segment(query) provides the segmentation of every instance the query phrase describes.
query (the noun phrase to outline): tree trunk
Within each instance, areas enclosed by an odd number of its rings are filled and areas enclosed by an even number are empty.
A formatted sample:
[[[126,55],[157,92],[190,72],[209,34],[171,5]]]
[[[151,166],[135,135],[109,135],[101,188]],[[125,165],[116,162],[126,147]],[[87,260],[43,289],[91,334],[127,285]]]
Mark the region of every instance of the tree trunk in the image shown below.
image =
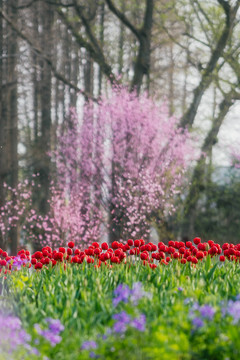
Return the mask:
[[[72,59],[71,74],[70,81],[77,86],[79,78],[80,64],[79,57],[78,48],[75,41],[73,41],[72,44],[72,52],[74,56],[74,59]],[[70,89],[70,106],[72,107],[76,107],[77,103],[77,92],[72,89]]]
[[[17,95],[17,60],[18,48],[17,37],[15,31],[9,26],[8,33],[8,70],[7,74],[8,78],[8,83],[11,84],[8,89],[8,113],[9,145],[9,155],[10,159],[9,174],[9,185],[14,189],[16,189],[18,184],[18,120]],[[18,232],[18,226],[16,223],[16,227],[13,227],[10,231],[9,238],[10,236],[10,248],[13,255],[17,254],[18,244],[19,239]],[[9,16],[16,24],[18,16],[17,12],[18,0],[8,0],[9,12]],[[15,196],[16,195],[12,194],[13,198],[13,202],[15,205],[16,200]],[[14,211],[13,215],[15,216],[18,214]]]
[[[100,6],[100,26],[99,39],[102,50],[103,49],[104,43],[104,30],[105,12],[105,3],[103,2]],[[102,71],[100,67],[99,66],[98,81],[98,94],[100,97],[102,90]]]
[[[51,69],[49,65],[46,61],[43,61],[41,65],[40,97],[41,115],[41,136],[39,146],[39,150],[41,153],[41,158],[39,170],[39,176],[41,187],[41,196],[40,200],[39,209],[42,214],[47,214],[49,210],[49,203],[48,203],[50,191],[50,174],[51,166],[49,153],[51,149],[51,127],[52,123],[51,118],[51,79],[52,81],[51,73]],[[53,41],[52,36],[53,14],[52,8],[48,3],[44,3],[42,14],[42,24],[43,28],[42,39],[42,43],[41,45],[42,49],[49,59],[52,57],[52,49]]]
[[[148,76],[150,71],[150,66],[151,44],[151,33],[153,21],[153,16],[154,0],[146,0],[146,9],[145,13],[144,24],[142,28],[139,33],[139,43],[140,41],[139,47],[138,54],[134,69],[134,75],[131,86],[131,90],[136,89],[137,93],[139,93],[143,80],[144,75]]]
[[[215,48],[213,50],[208,63],[202,75],[199,85],[195,88],[194,93],[193,99],[188,109],[182,117],[180,127],[186,127],[191,128],[193,124],[195,118],[200,104],[203,96],[205,92],[208,88],[212,82],[215,70],[217,66],[219,58],[224,55],[224,51],[229,42],[235,22],[236,15],[240,5],[239,1],[233,9],[226,1],[222,0],[218,2],[223,6],[225,13],[225,26],[220,36]]]
[[[39,90],[38,69],[38,57],[35,52],[32,52],[32,57],[33,71],[32,75],[33,91],[33,103],[34,123],[34,141],[36,144],[38,140],[39,130],[39,114],[38,116],[39,110]],[[33,19],[33,35],[36,40],[39,36],[38,31],[38,24],[39,20],[38,15],[38,4],[34,4],[32,13]]]
[[[121,75],[123,71],[123,55],[124,37],[124,25],[121,21],[120,23],[120,29],[119,38],[118,55],[118,71],[119,75]],[[122,1],[121,4],[121,9],[122,13],[125,13],[125,1]]]
[[[84,70],[84,77],[85,91],[91,95],[93,95],[93,61],[90,56],[88,52],[86,55],[86,62]]]
[[[169,107],[170,115],[173,115],[174,111],[174,99],[175,101],[174,92],[174,63],[173,48],[173,44],[170,44],[169,49],[169,55],[170,63],[168,69],[168,75],[169,89],[168,93],[169,93],[168,99],[169,103]]]
[[[201,194],[204,189],[205,167],[205,157],[203,154],[198,161],[193,173],[190,189],[185,203],[184,209],[185,227],[183,223],[183,229],[184,235],[188,235],[191,239],[194,235],[194,224],[196,219],[197,213],[197,204]],[[202,147],[202,152],[206,154],[210,154],[212,148],[217,141],[217,136],[222,124],[225,117],[233,103],[232,98],[234,97],[235,91],[231,90],[224,98],[219,106],[219,114],[213,121],[212,127],[207,136]]]
[[[3,102],[4,98],[3,93],[4,68],[3,54],[4,50],[3,37],[3,19],[0,15],[0,208],[5,202],[5,193],[4,189],[3,184],[6,180],[6,173],[7,175],[6,164],[6,117],[4,114],[4,109]],[[0,231],[0,248],[4,248],[4,241],[2,233]],[[3,6],[3,2],[4,1],[0,0],[0,8],[4,7]]]

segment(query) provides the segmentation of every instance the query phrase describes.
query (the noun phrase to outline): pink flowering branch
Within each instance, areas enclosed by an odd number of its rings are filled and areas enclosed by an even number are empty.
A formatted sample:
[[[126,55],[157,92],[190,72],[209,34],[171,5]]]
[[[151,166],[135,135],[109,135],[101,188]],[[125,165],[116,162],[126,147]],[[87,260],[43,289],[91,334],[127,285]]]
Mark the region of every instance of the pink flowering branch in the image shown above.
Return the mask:
[[[59,137],[59,148],[56,156],[62,191],[69,196],[69,204],[73,201],[75,194],[79,193],[78,209],[74,215],[81,217],[85,212],[89,214],[88,221],[96,222],[95,229],[106,228],[111,241],[115,239],[119,240],[131,236],[147,236],[155,213],[160,210],[166,214],[174,211],[173,200],[181,185],[189,162],[193,154],[193,149],[188,132],[178,128],[178,120],[174,117],[170,117],[165,103],[159,106],[145,95],[138,97],[136,93],[129,93],[126,88],[116,86],[109,98],[103,98],[98,105],[89,102],[86,106],[81,120],[72,109],[69,125],[63,135]],[[90,225],[86,223],[86,232]],[[100,236],[100,229],[95,234]],[[83,240],[88,241],[84,234]]]

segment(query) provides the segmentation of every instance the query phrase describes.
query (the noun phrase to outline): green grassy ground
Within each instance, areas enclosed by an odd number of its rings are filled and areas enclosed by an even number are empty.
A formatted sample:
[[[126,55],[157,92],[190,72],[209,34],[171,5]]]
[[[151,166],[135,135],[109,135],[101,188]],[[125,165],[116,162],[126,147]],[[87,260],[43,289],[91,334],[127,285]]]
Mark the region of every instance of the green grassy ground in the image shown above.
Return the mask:
[[[70,265],[64,270],[62,265],[40,271],[31,272],[25,268],[8,276],[3,282],[1,304],[21,319],[23,328],[31,335],[32,339],[29,343],[39,351],[38,355],[27,355],[23,349],[14,354],[13,359],[44,359],[72,360],[96,358],[103,359],[193,359],[235,359],[240,360],[240,332],[239,328],[240,310],[240,301],[238,300],[240,276],[240,268],[238,263],[230,262],[221,263],[216,259],[208,257],[194,267],[189,264],[183,265],[176,261],[166,266],[161,264],[154,270],[139,264],[134,266],[129,264],[113,265],[111,269],[105,266],[98,268],[88,264]],[[59,319],[65,328],[60,334],[62,340],[55,346],[51,346],[48,340],[38,334],[34,325],[39,324],[42,329],[46,328],[46,318]],[[128,285],[130,295],[117,303],[114,299],[121,299],[121,295],[115,293],[120,284]],[[139,283],[138,301],[134,301],[131,290]],[[117,314],[127,314],[128,319],[119,319]],[[133,319],[142,319],[143,323],[138,326]],[[122,297],[127,290],[123,286]]]

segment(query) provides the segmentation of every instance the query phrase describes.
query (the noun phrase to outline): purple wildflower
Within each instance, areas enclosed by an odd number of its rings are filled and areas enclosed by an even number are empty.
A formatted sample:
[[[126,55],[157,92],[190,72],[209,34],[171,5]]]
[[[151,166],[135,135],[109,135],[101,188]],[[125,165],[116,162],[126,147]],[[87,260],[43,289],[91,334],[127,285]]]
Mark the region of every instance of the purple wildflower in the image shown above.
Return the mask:
[[[113,315],[113,319],[119,321],[127,323],[129,323],[130,319],[130,316],[124,311],[121,312],[117,314]]]
[[[35,355],[40,356],[40,353],[37,348],[33,347],[32,347],[28,344],[26,344],[25,347],[26,351],[27,349],[30,355],[31,354]]]
[[[22,329],[21,322],[19,318],[11,315],[6,315],[0,314],[0,346],[1,352],[10,353],[16,350],[19,346],[23,346],[27,348],[29,346],[28,342],[31,341],[31,336],[25,332],[26,331]]]
[[[192,307],[192,311],[199,311],[200,307],[200,305],[196,302],[195,302]]]
[[[35,323],[37,324],[34,324],[34,328],[39,335],[42,335],[43,331],[39,324]]]
[[[127,303],[130,295],[131,291],[127,285],[120,284],[114,291],[114,294],[115,298],[113,300],[113,304],[115,308],[117,306],[119,302],[124,301],[122,302]]]
[[[55,334],[59,334],[60,332],[64,330],[64,327],[58,319],[47,318],[45,319],[49,326],[49,330],[51,330],[51,332]]]
[[[129,315],[124,311],[121,312],[117,314],[113,315],[113,319],[118,321],[113,325],[114,332],[119,333],[124,333],[126,330],[126,325],[129,324],[131,319]]]
[[[240,301],[235,301],[229,300],[226,308],[224,309],[222,309],[222,314],[225,315],[227,314],[233,317],[233,324],[237,324],[240,319]]]
[[[183,291],[183,288],[182,287],[178,287],[178,291],[181,292]]]
[[[203,320],[205,319],[209,320],[213,320],[214,315],[215,313],[215,309],[211,306],[207,304],[200,306],[196,301],[191,308],[189,312],[189,316],[192,320],[193,325],[197,328],[201,327],[204,323]]]
[[[189,311],[189,316],[192,320],[194,318],[196,314],[194,313],[197,311],[199,311],[200,307],[198,303],[196,301],[192,306],[190,310]]]
[[[89,354],[89,357],[92,358],[99,358],[99,355],[95,354],[92,350]]]
[[[81,347],[82,350],[86,350],[95,349],[98,347],[96,342],[94,341],[87,341],[83,342],[83,343]]]
[[[143,314],[141,314],[137,319],[136,317],[133,321],[132,319],[131,326],[133,327],[140,331],[145,331],[146,320],[146,316]]]
[[[196,328],[201,328],[204,324],[203,320],[199,317],[197,317],[193,319],[192,322],[193,326]]]
[[[130,300],[134,305],[138,305],[139,300],[145,297],[151,298],[152,296],[151,294],[145,291],[144,290],[141,282],[136,282],[135,284],[134,282],[132,289],[131,289],[126,285],[121,284],[114,290],[114,294],[115,298],[113,300],[113,304],[115,308],[121,301],[125,303],[126,303]]]
[[[127,329],[127,325],[128,325],[138,330],[139,331],[145,331],[146,320],[146,316],[143,314],[142,314],[138,317],[132,320],[131,321],[131,317],[124,311],[123,311],[118,314],[115,314],[113,317],[114,320],[118,320],[116,321],[113,327],[114,332],[123,334],[125,333]]]
[[[12,267],[18,269],[16,270],[20,270],[22,266],[28,262],[28,260],[27,259],[23,259],[18,255],[19,256],[15,256],[12,260],[12,258],[8,260],[8,263],[12,264]]]
[[[47,329],[42,329],[40,325],[39,324],[35,324],[34,327],[38,334],[45,338],[49,343],[50,341],[51,346],[54,346],[59,343],[62,339],[62,337],[58,335],[63,329],[64,331],[64,327],[59,320],[51,319],[52,318],[47,318],[46,321],[48,324],[49,328]]]
[[[54,346],[61,342],[62,339],[61,336],[55,334],[50,331],[52,330],[43,330],[42,334],[41,334],[49,343],[50,341],[51,346]]]
[[[126,323],[122,322],[118,321],[120,322],[116,322],[113,326],[113,329],[115,333],[120,333],[122,334],[126,332],[127,328]]]
[[[141,298],[146,297],[151,298],[152,296],[151,294],[145,291],[144,290],[141,282],[137,282],[133,284],[133,286],[130,297],[131,302],[135,305],[137,305],[140,299],[143,299]]]
[[[40,353],[38,349],[37,348],[33,348],[32,346],[31,351],[31,353],[35,355],[40,356]]]
[[[214,316],[215,312],[214,308],[209,305],[206,304],[206,305],[201,306],[199,309],[199,311],[202,317],[209,320],[212,320]]]

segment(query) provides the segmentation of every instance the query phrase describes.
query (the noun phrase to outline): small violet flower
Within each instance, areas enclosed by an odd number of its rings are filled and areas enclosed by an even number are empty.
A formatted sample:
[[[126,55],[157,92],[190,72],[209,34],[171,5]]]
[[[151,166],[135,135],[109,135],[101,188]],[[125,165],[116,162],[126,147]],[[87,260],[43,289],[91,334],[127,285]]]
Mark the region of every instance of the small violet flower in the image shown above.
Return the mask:
[[[12,315],[8,315],[2,314],[0,312],[0,348],[3,353],[9,353],[9,354],[18,349],[19,345],[24,347],[28,350],[31,350],[31,346],[27,343],[31,340],[31,336],[25,332],[25,331],[22,327],[21,322],[19,318]]]
[[[126,332],[127,328],[126,324],[123,322],[117,322],[113,325],[113,329],[115,333],[124,334]]]
[[[115,298],[113,300],[113,304],[115,308],[117,306],[119,302],[124,301],[122,302],[127,303],[130,295],[131,291],[127,285],[120,284],[114,291],[114,294]]]
[[[91,358],[95,358],[95,359],[100,357],[100,356],[96,354],[92,351],[89,353],[89,357]]]
[[[124,311],[121,312],[117,314],[113,315],[113,319],[118,321],[113,325],[114,332],[119,333],[125,333],[126,329],[127,329],[126,325],[129,324],[131,319],[129,315]]]
[[[240,318],[240,302],[238,299],[237,301],[229,300],[227,304],[227,307],[222,309],[222,315],[225,316],[226,314],[230,315],[233,319],[233,324],[237,324],[239,322]]]
[[[192,322],[193,326],[198,329],[199,328],[201,328],[204,324],[203,320],[199,317],[197,317],[193,319]]]
[[[201,306],[199,309],[199,311],[201,315],[204,319],[212,320],[214,316],[215,312],[214,308],[209,305],[206,304],[206,305]]]
[[[142,284],[141,282],[137,282],[133,284],[133,286],[130,298],[131,302],[136,306],[138,303],[141,298],[146,297],[150,299],[152,298],[152,294],[147,292],[143,289]]]
[[[215,314],[215,309],[211,306],[207,304],[205,304],[201,306],[196,302],[195,302],[189,311],[189,318],[191,319],[193,327],[196,329],[197,329],[201,328],[204,324],[204,320],[213,320],[213,318]]]
[[[96,349],[98,347],[96,342],[94,341],[87,341],[83,342],[83,343],[81,347],[82,350],[87,350]]]
[[[58,319],[47,318],[45,319],[49,326],[49,330],[51,330],[51,332],[55,334],[59,334],[60,332],[64,330],[64,327]]]
[[[26,264],[28,261],[27,259],[23,259],[18,255],[19,256],[15,256],[13,259],[9,259],[8,262],[10,264],[12,264],[12,267],[18,270],[20,270],[22,266]]]
[[[150,299],[152,298],[152,294],[145,291],[144,290],[141,282],[136,282],[135,284],[134,282],[132,289],[131,289],[126,285],[121,284],[114,290],[114,294],[115,298],[113,300],[113,304],[115,308],[121,301],[125,303],[126,303],[130,300],[135,306],[138,305],[139,300],[143,298],[143,297],[147,297]]]
[[[146,316],[143,314],[142,314],[138,317],[134,319],[130,319],[132,318],[124,311],[120,312],[122,313],[116,314],[113,317],[114,320],[116,320],[118,321],[114,324],[113,329],[115,333],[119,333],[123,334],[125,333],[127,329],[127,325],[138,330],[142,332],[145,331],[146,320]]]
[[[59,333],[64,330],[64,327],[59,320],[51,319],[52,318],[47,318],[45,319],[47,323],[49,328],[47,329],[42,329],[39,324],[35,324],[34,327],[38,334],[45,338],[49,343],[50,341],[51,346],[54,346],[58,344],[62,339]]]
[[[137,318],[136,318],[131,322],[131,326],[137,329],[137,330],[142,332],[145,331],[146,320],[146,316],[143,314],[142,314]]]

